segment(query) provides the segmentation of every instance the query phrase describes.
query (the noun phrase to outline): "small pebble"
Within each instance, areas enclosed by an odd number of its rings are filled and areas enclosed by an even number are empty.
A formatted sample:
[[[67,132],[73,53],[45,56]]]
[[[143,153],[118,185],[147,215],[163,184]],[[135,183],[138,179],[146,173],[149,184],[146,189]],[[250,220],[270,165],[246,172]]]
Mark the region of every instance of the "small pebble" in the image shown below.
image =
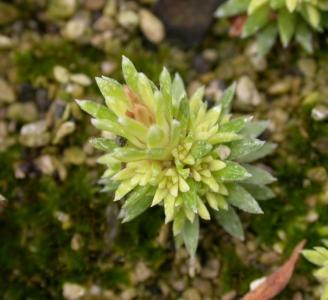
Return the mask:
[[[77,1],[75,0],[53,0],[48,2],[50,3],[50,4],[48,8],[48,14],[51,18],[58,19],[64,19],[69,17],[74,14],[75,11],[77,6]]]
[[[153,14],[148,10],[144,9],[143,9],[139,11],[140,23],[141,30],[149,41],[155,44],[158,44],[162,42],[165,36],[165,30],[164,26],[160,20]]]
[[[87,24],[85,20],[79,18],[77,19],[73,19],[66,23],[65,27],[63,28],[62,33],[63,37],[64,37],[70,40],[77,40],[81,38],[84,34],[85,31],[87,27]]]
[[[4,80],[0,78],[0,103],[2,102],[7,103],[11,103],[15,101],[15,95],[14,91],[10,85]],[[0,42],[1,44],[1,40]]]
[[[226,293],[222,296],[221,300],[234,300],[237,295],[236,291],[232,290],[233,291],[230,291]]]
[[[314,167],[308,170],[307,173],[307,177],[311,180],[315,182],[325,182],[327,179],[327,173],[326,169],[322,166],[317,166],[319,167]]]
[[[0,34],[0,49],[9,49],[13,47],[13,43],[14,44],[12,39],[4,35]]]
[[[63,286],[63,295],[65,299],[70,300],[77,300],[82,298],[86,293],[86,289],[82,286],[78,284],[74,283],[66,282]]]
[[[49,155],[42,155],[35,160],[35,163],[38,168],[42,173],[47,175],[51,175],[54,173],[56,169],[54,165],[52,157]]]
[[[254,82],[247,76],[243,76],[238,80],[236,90],[237,99],[236,100],[236,104],[248,109],[252,106],[258,106],[261,102],[261,97],[255,86]]]
[[[301,71],[305,76],[310,77],[314,77],[316,73],[317,69],[317,65],[314,59],[308,58],[303,58],[298,61],[298,66]]]
[[[55,78],[58,82],[63,83],[67,83],[69,80],[70,76],[69,72],[65,67],[57,65],[57,66],[54,67],[53,72]]]
[[[70,76],[70,80],[73,82],[78,84],[82,86],[87,86],[91,85],[92,82],[90,78],[85,74],[71,74]]]
[[[106,3],[106,0],[85,0],[84,4],[87,9],[92,11],[96,11],[102,9]]]
[[[68,122],[63,123],[58,129],[55,134],[53,141],[54,144],[58,144],[64,137],[74,132],[76,127],[74,122],[70,121],[66,121]]]
[[[49,132],[47,132],[47,126],[46,122],[42,120],[37,122],[31,123],[25,125],[21,128],[19,140],[22,145],[29,147],[39,147],[47,145],[50,141],[51,136]]]
[[[328,119],[328,107],[321,105],[317,105],[312,109],[311,114],[312,119],[314,119],[316,121],[324,121]]]
[[[192,288],[188,288],[183,294],[183,300],[202,300],[202,298],[198,291],[196,289]]]
[[[147,279],[151,277],[152,273],[150,269],[142,262],[138,262],[135,268],[135,272],[134,273],[136,281],[137,282],[143,282],[147,280]]]
[[[70,164],[76,165],[80,165],[84,163],[86,158],[86,156],[84,152],[78,147],[69,147],[64,150],[64,162]]]
[[[128,11],[121,11],[118,15],[118,20],[119,24],[128,29],[129,29],[133,28],[137,26],[139,22],[139,18],[137,14],[133,11],[132,11],[126,10]]]

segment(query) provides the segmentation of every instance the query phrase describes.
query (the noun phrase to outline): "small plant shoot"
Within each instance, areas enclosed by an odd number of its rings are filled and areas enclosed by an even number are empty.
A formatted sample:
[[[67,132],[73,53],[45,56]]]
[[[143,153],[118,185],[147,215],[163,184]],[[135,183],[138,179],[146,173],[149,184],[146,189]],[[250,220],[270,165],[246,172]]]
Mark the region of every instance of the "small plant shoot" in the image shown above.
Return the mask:
[[[203,100],[204,88],[199,88],[192,96],[188,97],[181,77],[176,74],[173,79],[166,68],[160,73],[159,88],[142,73],[138,72],[130,60],[123,56],[122,68],[125,81],[123,85],[110,78],[104,77],[96,78],[100,90],[105,99],[106,106],[92,101],[82,100],[77,102],[81,108],[92,116],[92,124],[100,130],[111,134],[111,137],[96,137],[91,140],[92,146],[107,153],[99,158],[99,162],[107,167],[102,179],[109,190],[115,190],[114,201],[122,201],[121,216],[124,222],[128,222],[152,207],[158,205],[164,208],[165,223],[172,222],[173,232],[177,245],[184,244],[191,256],[195,255],[199,238],[200,219],[207,221],[214,219],[228,232],[236,238],[245,239],[241,223],[235,208],[254,214],[264,213],[256,200],[265,200],[274,197],[272,190],[266,186],[276,179],[264,169],[250,164],[271,153],[276,146],[258,139],[268,124],[264,121],[252,121],[251,117],[232,117],[230,110],[235,90],[235,83],[226,89],[218,105],[209,109]],[[125,143],[117,143],[117,137],[123,138]]]
[[[255,34],[259,52],[264,55],[268,52],[274,44],[278,36],[283,46],[287,47],[293,38],[303,49],[309,53],[313,53],[313,31],[321,32],[327,27],[328,5],[328,1],[322,0],[229,0],[216,10],[216,16],[220,18],[240,16],[245,16],[241,32],[241,35],[244,39]]]

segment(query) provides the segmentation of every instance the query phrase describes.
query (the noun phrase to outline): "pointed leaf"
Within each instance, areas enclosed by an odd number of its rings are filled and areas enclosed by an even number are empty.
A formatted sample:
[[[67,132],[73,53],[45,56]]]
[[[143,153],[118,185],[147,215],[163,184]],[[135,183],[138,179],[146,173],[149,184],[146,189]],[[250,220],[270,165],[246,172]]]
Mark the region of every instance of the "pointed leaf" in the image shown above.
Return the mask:
[[[244,26],[242,36],[245,38],[250,36],[254,34],[262,28],[269,22],[270,18],[270,6],[268,5],[264,5],[258,9],[251,15],[249,15],[247,20]]]
[[[289,12],[287,9],[283,9],[279,11],[278,20],[278,25],[280,37],[282,43],[284,47],[287,47],[289,43],[295,32],[296,26],[296,15],[297,14]]]
[[[268,0],[251,0],[251,2],[248,7],[248,15],[250,15],[256,11],[258,9],[265,4],[266,4],[270,1]]]
[[[183,237],[184,243],[191,257],[194,257],[197,249],[199,237],[199,220],[197,215],[196,215],[193,222],[192,223],[188,220],[185,221],[182,233]]]
[[[262,168],[251,165],[246,164],[244,165],[243,165],[246,169],[252,176],[248,178],[243,182],[245,183],[256,184],[260,185],[264,185],[269,184],[276,181],[276,178],[275,178],[268,172]]]
[[[220,119],[221,121],[223,117],[230,112],[231,106],[232,101],[235,94],[236,86],[236,82],[235,82],[232,84],[225,90],[223,95],[219,102],[222,107],[222,111]]]
[[[252,196],[251,194],[246,191],[243,187],[237,184],[230,184],[228,187],[229,194],[227,197],[227,202],[231,204],[240,209],[250,213],[258,214],[262,214],[263,212],[262,210],[256,201]]]
[[[234,160],[238,159],[240,161],[244,157],[250,154],[259,150],[264,146],[265,142],[257,139],[243,139],[243,140],[231,142],[229,145],[231,152],[229,159],[233,159]]]
[[[239,133],[246,125],[249,122],[250,118],[251,117],[240,117],[231,120],[223,124],[219,127],[219,131],[222,132],[228,132]]]
[[[123,219],[123,223],[130,221],[141,214],[142,213],[148,208],[150,207],[154,193],[154,188],[148,185],[148,186],[141,187],[137,187],[135,190],[130,193],[121,210],[120,215]]]
[[[258,50],[260,55],[264,56],[267,55],[273,46],[275,44],[278,32],[276,25],[277,24],[272,24],[268,25],[259,32],[256,36],[256,42]]]
[[[303,22],[299,22],[296,32],[296,40],[303,48],[303,49],[309,53],[312,53],[313,51],[312,37],[312,33],[308,26]]]
[[[99,78],[101,77],[96,77],[96,81],[101,92],[105,99],[107,105],[109,109],[113,111],[117,116],[124,115],[126,111],[130,104],[129,105],[129,100],[123,89],[122,85],[113,79],[105,77]]]
[[[136,93],[138,93],[138,73],[134,65],[133,64],[127,57],[123,56],[122,59],[122,70],[124,78],[129,87]]]
[[[254,151],[238,159],[239,162],[247,163],[252,162],[259,159],[264,157],[273,153],[277,146],[278,145],[268,142],[266,142],[259,150],[255,151]]]
[[[105,138],[99,137],[101,138],[93,138],[89,140],[90,144],[95,148],[100,150],[108,152],[113,150],[117,147],[118,147],[115,141],[111,139]]]
[[[248,6],[250,2],[250,0],[229,0],[231,1],[227,1],[219,7],[215,13],[215,16],[218,17],[228,17],[235,16],[247,11]]]
[[[251,138],[255,138],[261,135],[265,130],[268,126],[269,122],[267,121],[253,121],[255,122],[250,122],[246,124],[244,128],[241,130],[240,134],[244,135],[246,137]]]
[[[116,116],[106,107],[102,105],[92,101],[86,100],[76,100],[77,104],[81,107],[80,108],[89,114],[94,118],[101,119],[108,119],[112,121],[116,121]]]
[[[267,200],[271,199],[275,197],[275,195],[272,190],[268,187],[264,185],[251,184],[245,183],[243,182],[241,185],[257,200]]]
[[[244,167],[243,167],[239,164],[235,162],[229,161],[223,161],[226,163],[226,167],[214,173],[215,179],[219,181],[242,181],[251,176]]]
[[[194,142],[190,151],[191,155],[196,159],[201,158],[205,156],[212,150],[213,146],[209,143],[205,141],[197,141],[195,142]]]
[[[228,210],[225,210],[213,211],[213,215],[216,220],[225,230],[226,231],[234,237],[238,239],[243,241],[244,239],[244,233],[242,225],[240,220],[238,216],[232,206],[228,206]]]
[[[146,151],[144,150],[140,150],[133,148],[126,147],[122,148],[117,148],[112,152],[113,157],[123,162],[129,162],[141,160],[144,160],[148,158],[148,155]]]

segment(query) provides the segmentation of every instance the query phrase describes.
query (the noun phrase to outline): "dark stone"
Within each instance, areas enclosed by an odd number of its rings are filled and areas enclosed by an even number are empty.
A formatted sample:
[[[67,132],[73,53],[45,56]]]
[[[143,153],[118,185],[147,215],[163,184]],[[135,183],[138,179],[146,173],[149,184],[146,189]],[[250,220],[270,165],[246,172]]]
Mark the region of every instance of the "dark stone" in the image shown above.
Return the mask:
[[[51,101],[48,97],[48,93],[47,89],[46,89],[41,88],[36,91],[36,102],[38,107],[40,111],[44,113],[48,111],[49,107],[50,107]]]
[[[184,45],[188,47],[197,45],[201,40],[209,27],[213,19],[215,10],[225,0],[205,0],[201,1],[197,0],[159,0],[155,6],[155,12],[162,20],[165,26],[167,35],[169,39],[181,41]]]
[[[205,59],[203,55],[199,54],[195,56],[193,60],[192,65],[197,72],[200,73],[205,73],[209,71],[210,71],[211,66],[209,62]]]
[[[65,110],[65,106],[66,107],[64,102],[57,101],[55,104],[54,111],[55,116],[59,119],[60,118],[61,118]]]
[[[18,97],[19,101],[24,102],[30,101],[34,101],[35,100],[36,90],[31,84],[27,83],[24,83],[20,85],[19,90]]]

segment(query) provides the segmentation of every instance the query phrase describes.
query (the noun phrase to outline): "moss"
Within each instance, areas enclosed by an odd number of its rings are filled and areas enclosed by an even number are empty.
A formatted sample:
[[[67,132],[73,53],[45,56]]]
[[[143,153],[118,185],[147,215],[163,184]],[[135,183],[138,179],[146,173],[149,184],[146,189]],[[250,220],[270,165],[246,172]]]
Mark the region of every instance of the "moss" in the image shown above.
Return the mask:
[[[78,45],[64,40],[54,39],[49,39],[35,45],[31,50],[16,50],[13,55],[13,61],[15,66],[16,66],[19,78],[22,81],[34,83],[36,84],[46,78],[51,78],[54,66],[58,65],[62,65],[68,68],[70,72],[81,72],[92,77],[99,73],[98,64],[104,57],[104,53],[97,49],[88,45]],[[76,53],[83,53],[83,56],[76,55]]]

